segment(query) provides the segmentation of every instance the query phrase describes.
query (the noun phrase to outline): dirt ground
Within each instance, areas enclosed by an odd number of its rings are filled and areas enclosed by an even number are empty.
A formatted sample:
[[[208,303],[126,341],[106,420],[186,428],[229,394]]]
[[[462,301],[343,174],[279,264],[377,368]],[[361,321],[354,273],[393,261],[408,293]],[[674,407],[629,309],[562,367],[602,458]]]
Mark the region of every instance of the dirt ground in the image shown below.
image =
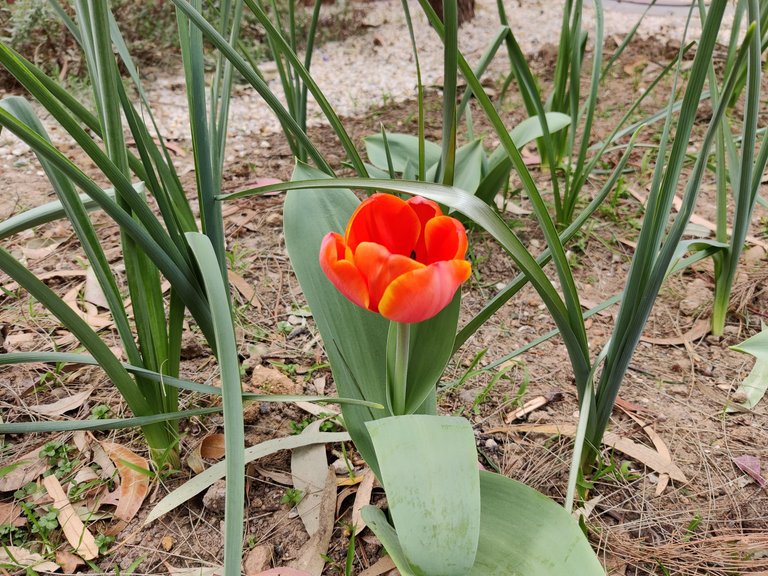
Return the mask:
[[[768,316],[764,210],[757,209],[752,233],[759,241],[747,248],[723,338],[709,337],[701,327],[711,311],[713,276],[711,262],[702,263],[666,282],[628,372],[609,429],[615,436],[661,453],[664,448],[685,479],[668,479],[651,462],[605,445],[585,509],[591,542],[611,575],[668,574],[697,575],[768,574],[768,494],[736,462],[747,455],[768,464],[768,411],[764,402],[751,411],[725,413],[737,387],[753,367],[753,359],[728,348],[757,333]],[[442,413],[462,414],[474,424],[482,465],[529,484],[557,500],[563,500],[573,440],[563,431],[576,424],[578,405],[564,346],[556,337],[515,358],[495,384],[487,372],[453,387],[483,350],[479,366],[489,365],[554,327],[534,290],[525,288],[466,343],[449,366],[439,397]],[[304,300],[290,268],[282,237],[282,195],[236,201],[224,208],[231,267],[256,292],[253,298],[239,290],[235,295],[246,386],[263,386],[266,369],[285,393],[335,393],[312,319],[301,312]],[[188,574],[180,569],[219,565],[223,556],[221,486],[194,498],[146,527],[142,521],[163,496],[195,475],[195,451],[202,439],[223,429],[220,416],[182,421],[181,470],[155,478],[137,515],[104,546],[98,558],[76,569],[87,573]],[[609,207],[599,212],[569,246],[574,273],[585,307],[601,302],[622,290],[643,211],[637,195],[646,193],[650,173],[640,148]],[[251,572],[289,565],[310,539],[290,500],[290,452],[283,451],[255,462],[248,468],[246,546]],[[89,418],[94,407],[107,406],[112,417],[126,414],[121,398],[96,368],[30,366],[0,367],[0,405],[5,423],[41,418],[34,408],[81,394],[81,403],[55,418]],[[48,273],[47,285],[82,306],[85,261],[70,226],[57,222],[2,242],[36,273]],[[0,294],[0,341],[5,351],[70,350],[77,344],[39,305],[14,289]],[[606,136],[625,108],[627,95],[636,93],[674,54],[674,46],[646,41],[634,44],[605,80],[594,139]],[[283,137],[239,135],[230,142],[236,158],[226,167],[226,191],[248,188],[257,178],[289,178],[294,162]],[[70,447],[71,470],[64,483],[97,459],[99,442],[113,442],[147,456],[137,431],[110,433],[9,435],[4,438],[0,460],[8,464],[54,440]],[[484,233],[470,230],[473,276],[464,291],[462,318],[466,321],[515,274],[514,265]],[[19,147],[0,169],[0,219],[54,198],[31,154]],[[263,404],[247,411],[247,444],[292,435],[314,417],[296,406]],[[345,126],[358,145],[383,124],[390,131],[415,132],[415,102],[379,107],[364,117],[345,118]],[[324,574],[343,574],[356,486],[340,482],[335,523]],[[190,334],[185,340],[182,378],[204,382],[216,382],[212,353]],[[353,574],[360,574],[383,556],[378,540],[365,530],[356,542]],[[588,335],[595,355],[611,334],[616,306],[588,320]],[[329,127],[313,127],[309,136],[343,174],[343,152]],[[504,213],[523,241],[536,252],[545,244],[531,215]],[[109,257],[120,267],[119,231],[102,215],[94,214]],[[185,186],[195,188],[187,140],[172,142]],[[434,89],[428,95],[428,138],[439,140],[440,98]],[[714,181],[708,174],[696,214],[711,221],[714,213]],[[115,524],[112,505],[105,503],[89,524],[92,532],[106,534]],[[46,506],[41,493],[14,495],[16,488],[0,493],[0,507],[19,499],[35,510]],[[546,83],[552,77],[554,49],[547,48],[534,55],[533,66]],[[501,107],[509,127],[525,117],[517,96],[511,95]],[[53,530],[41,539],[50,554],[70,549],[60,529]],[[339,444],[326,447],[328,460],[339,464],[339,480],[348,476]],[[212,399],[185,393],[182,406],[208,405]],[[108,485],[103,484],[72,504],[83,507]],[[365,468],[348,442],[345,450],[359,474]],[[520,407],[541,397],[543,405],[515,418]],[[476,134],[491,133],[478,111],[474,115]],[[73,146],[63,148],[80,165],[93,171]],[[589,194],[598,190],[605,175],[598,174],[588,183]],[[510,198],[524,212],[530,205],[520,194]],[[655,112],[662,100],[652,98],[642,112]],[[11,544],[11,533],[0,531],[0,543]],[[0,286],[8,287],[9,279],[0,273]],[[372,500],[381,501],[382,493],[375,487]],[[702,112],[698,134],[709,118]],[[653,129],[640,138],[651,144]]]

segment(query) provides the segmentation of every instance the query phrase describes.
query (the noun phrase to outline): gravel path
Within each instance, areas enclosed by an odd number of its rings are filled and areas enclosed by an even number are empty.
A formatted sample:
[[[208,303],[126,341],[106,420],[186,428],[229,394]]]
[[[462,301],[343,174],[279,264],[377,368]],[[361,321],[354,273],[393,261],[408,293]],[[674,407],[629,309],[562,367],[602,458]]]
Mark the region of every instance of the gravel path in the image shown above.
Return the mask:
[[[314,78],[340,116],[358,116],[388,101],[400,101],[416,97],[416,75],[411,48],[400,0],[370,0],[363,5],[368,11],[364,17],[365,32],[341,41],[327,42],[316,48],[311,69]],[[523,50],[533,55],[543,47],[557,43],[564,0],[505,0],[511,27]],[[190,139],[183,75],[179,73],[151,77],[145,83],[153,111],[165,136],[173,141]],[[235,86],[229,133],[234,137],[257,137],[280,131],[277,120],[255,91],[248,86]],[[460,46],[469,63],[475,63],[499,29],[496,0],[476,0],[476,16],[460,28]],[[417,39],[423,81],[426,86],[440,86],[442,76],[442,45],[414,0],[409,1]],[[654,7],[639,29],[639,36],[681,40],[688,10],[675,5],[683,0],[659,0],[673,6]],[[605,36],[620,39],[633,27],[645,7],[641,4],[649,0],[605,0]],[[2,133],[0,137],[0,163],[5,167],[32,158],[29,149],[10,134]],[[510,69],[503,48],[486,74],[498,78]],[[310,102],[309,125],[325,121],[316,105]],[[594,10],[588,1],[584,17],[586,27],[591,30],[594,25]],[[348,10],[354,0],[338,0],[326,10]],[[58,127],[50,126],[52,139],[57,142],[66,137]],[[279,80],[275,74],[269,85],[275,93],[282,94]],[[695,37],[699,30],[699,20],[693,19],[690,36]],[[235,145],[232,153],[241,156],[248,152],[241,146]],[[268,72],[275,64],[266,63],[264,69]]]
[[[328,42],[316,48],[311,69],[312,75],[340,116],[357,116],[388,101],[399,101],[416,97],[416,72],[400,0],[376,0],[365,4],[371,8],[364,18],[366,32],[340,42]],[[523,50],[530,55],[558,41],[563,0],[505,0],[511,27]],[[158,78],[150,87],[151,99],[159,104],[156,108],[163,129],[169,138],[188,138],[185,97],[181,90],[182,76]],[[252,88],[242,87],[237,89],[232,108],[230,132],[250,136],[280,131],[279,124]],[[470,63],[477,61],[499,28],[496,0],[476,0],[476,16],[460,28],[460,47]],[[427,86],[440,86],[442,79],[442,45],[415,1],[410,3],[417,40],[423,81]],[[654,7],[644,20],[639,30],[640,38],[682,39],[688,10],[679,6]],[[605,5],[605,36],[621,39],[634,25],[645,8],[640,0],[621,2],[610,0]],[[495,78],[508,71],[506,53],[502,48],[487,74]],[[318,107],[312,101],[309,118],[310,124],[324,121]],[[585,27],[591,30],[594,25],[594,10],[590,5],[585,11]],[[694,18],[689,34],[695,37],[700,32],[700,22]],[[273,78],[270,87],[277,93],[281,93],[279,79]]]

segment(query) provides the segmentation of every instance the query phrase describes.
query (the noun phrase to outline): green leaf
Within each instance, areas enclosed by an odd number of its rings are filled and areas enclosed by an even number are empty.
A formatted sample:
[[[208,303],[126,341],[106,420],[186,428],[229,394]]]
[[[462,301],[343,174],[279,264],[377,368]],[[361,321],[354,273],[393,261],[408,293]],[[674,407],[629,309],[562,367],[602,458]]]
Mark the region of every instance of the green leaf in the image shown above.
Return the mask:
[[[410,415],[386,418],[367,423],[381,470],[380,478],[385,488],[390,510],[403,552],[414,574],[419,575],[464,576],[473,564],[480,531],[480,488],[474,436],[470,423],[464,418],[423,415]]]
[[[396,172],[401,173],[405,170],[406,164],[409,160],[413,163],[417,163],[419,155],[419,138],[413,135],[397,133],[387,133],[386,138],[390,153],[393,167]],[[364,139],[368,157],[372,164],[383,170],[387,170],[386,148],[381,134],[374,134]],[[441,149],[438,144],[425,140],[425,166],[429,167],[440,162]]]
[[[382,510],[375,506],[365,506],[361,511],[361,516],[366,524],[380,540],[387,553],[391,558],[400,572],[401,576],[414,576],[410,565],[401,546],[398,536],[394,529],[388,522]]]
[[[346,397],[372,401],[386,406],[386,350],[388,322],[381,316],[357,307],[346,298],[329,282],[319,266],[319,248],[323,237],[330,231],[343,232],[349,218],[359,203],[357,197],[348,189],[288,191],[284,207],[284,232],[286,245],[293,267],[323,339],[339,395]],[[358,450],[374,471],[378,471],[375,454],[363,422],[390,415],[388,411],[359,406],[343,407],[345,422]],[[319,171],[303,164],[298,164],[293,176],[294,180],[327,177]]]
[[[475,576],[604,576],[605,572],[577,523],[561,506],[541,493],[521,483],[497,474],[480,471],[481,506],[481,527],[479,544],[475,563],[469,574]]]
[[[454,181],[454,185],[459,188],[474,194],[481,180],[483,171],[483,166],[485,159],[485,154],[480,140],[475,140],[458,149],[456,153],[456,168]]]
[[[511,139],[518,148],[521,148],[532,141],[542,137],[544,132],[542,126],[539,116],[534,116],[522,121],[514,128],[509,133]],[[572,121],[568,115],[558,112],[547,112],[545,116],[550,135],[569,126]],[[491,168],[506,160],[512,165],[503,146],[499,146],[492,154],[489,160],[489,165]]]
[[[768,327],[763,326],[761,332],[739,344],[731,347],[732,350],[749,354],[755,357],[756,361],[750,373],[740,385],[735,393],[746,395],[746,400],[739,405],[748,409],[753,409],[763,397],[768,389]],[[727,412],[733,412],[737,409],[729,407]]]

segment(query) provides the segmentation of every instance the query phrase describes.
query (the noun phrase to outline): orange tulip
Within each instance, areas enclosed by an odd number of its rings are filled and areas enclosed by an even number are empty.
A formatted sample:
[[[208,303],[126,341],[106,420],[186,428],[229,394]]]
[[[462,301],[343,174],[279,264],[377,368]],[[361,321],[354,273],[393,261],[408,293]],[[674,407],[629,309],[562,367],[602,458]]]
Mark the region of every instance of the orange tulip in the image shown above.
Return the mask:
[[[326,235],[321,243],[320,258],[321,268],[335,287],[354,303],[371,311],[380,313],[389,320],[404,323],[421,322],[434,316],[450,303],[458,287],[470,277],[471,266],[465,259],[467,236],[462,224],[454,218],[443,215],[438,204],[415,195],[406,202],[393,195],[377,193],[363,201],[351,217],[344,236],[333,232]]]

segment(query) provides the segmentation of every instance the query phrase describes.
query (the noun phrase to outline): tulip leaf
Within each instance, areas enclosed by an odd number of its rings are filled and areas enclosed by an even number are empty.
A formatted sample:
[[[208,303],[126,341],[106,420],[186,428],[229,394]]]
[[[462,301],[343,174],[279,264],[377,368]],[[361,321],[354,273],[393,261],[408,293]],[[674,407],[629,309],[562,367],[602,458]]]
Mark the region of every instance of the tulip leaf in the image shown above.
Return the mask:
[[[475,193],[482,177],[485,154],[483,149],[481,140],[477,139],[458,149],[456,155],[456,164],[454,186],[471,193]]]
[[[319,250],[322,239],[330,230],[343,233],[349,218],[360,202],[349,189],[323,189],[313,189],[287,192],[284,208],[284,231],[286,246],[293,267],[323,339],[339,395],[351,398],[364,399],[386,405],[386,346],[388,321],[379,315],[362,309],[349,301],[326,278],[319,265]],[[377,471],[375,454],[363,422],[390,415],[388,411],[359,406],[342,408],[346,426],[358,450],[374,471]],[[328,178],[320,171],[301,163],[296,166],[292,179]]]
[[[465,418],[422,415],[407,415],[381,419],[367,423],[380,467],[380,478],[385,489],[390,510],[399,539],[399,545],[414,574],[419,575],[464,576],[473,565],[480,532],[480,488],[474,434],[470,423]]]
[[[405,416],[377,420],[368,424],[381,467],[381,479],[386,491],[394,529],[378,509],[363,509],[363,518],[385,547],[402,575],[467,574],[471,576],[572,576],[604,576],[603,569],[576,521],[556,502],[528,486],[500,475],[481,471],[478,476],[473,434],[467,420],[451,417]],[[479,524],[470,523],[468,527],[479,526],[476,551],[467,552],[462,546],[469,546],[465,529],[457,529],[450,524],[464,510],[473,509],[477,515],[477,492],[479,488]],[[448,565],[462,553],[468,554],[461,569],[452,572]],[[428,526],[430,518],[435,518],[436,526]]]
[[[498,474],[480,471],[481,508],[481,527],[479,543],[474,567],[467,573],[471,576],[508,576],[512,575],[537,576],[604,576],[605,572],[577,523],[560,505],[537,491],[521,483]]]
[[[535,139],[543,137],[543,131],[539,115],[525,119],[508,133],[517,148],[521,148]],[[559,112],[548,112],[545,115],[550,135],[569,126],[571,122],[571,118],[567,115]],[[489,163],[491,168],[508,159],[508,155],[501,145],[490,156]]]
[[[386,147],[382,134],[375,134],[365,138],[366,151],[372,164],[384,170],[388,168],[386,149],[388,147],[394,171],[402,174],[408,160],[418,159],[418,137],[409,134],[393,133],[386,133]],[[425,139],[425,165],[430,166],[438,163],[441,156],[441,149],[439,145]]]
[[[414,576],[413,572],[400,544],[397,534],[392,526],[388,522],[382,510],[375,506],[370,505],[362,508],[361,515],[366,525],[379,539],[390,557],[395,564],[401,576]]]

